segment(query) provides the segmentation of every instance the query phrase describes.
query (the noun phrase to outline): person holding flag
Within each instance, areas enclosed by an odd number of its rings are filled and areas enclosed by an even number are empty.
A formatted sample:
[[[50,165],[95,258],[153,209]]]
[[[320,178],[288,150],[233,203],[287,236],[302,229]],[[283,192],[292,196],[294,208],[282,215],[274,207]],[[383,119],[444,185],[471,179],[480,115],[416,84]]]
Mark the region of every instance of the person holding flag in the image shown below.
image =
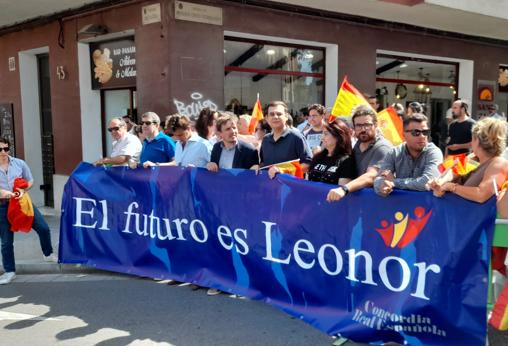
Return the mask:
[[[8,138],[0,138],[0,231],[2,260],[5,273],[0,276],[0,285],[8,284],[16,277],[15,270],[14,245],[14,230],[11,230],[11,224],[8,218],[8,211],[11,198],[21,199],[23,195],[33,184],[33,178],[30,170],[27,164],[23,160],[15,158],[9,155],[10,147]],[[33,205],[33,220],[32,227],[37,233],[40,239],[40,243],[43,253],[43,260],[50,262],[59,262],[55,254],[54,254],[51,242],[50,229],[39,210]],[[14,182],[16,178],[22,178],[28,182],[28,188],[24,189],[17,189],[17,191],[12,191]]]
[[[268,175],[273,179],[277,173],[283,173],[283,170],[277,166],[277,164],[295,161],[294,163],[300,165],[303,172],[307,171],[312,158],[312,154],[304,137],[298,130],[289,128],[286,123],[288,118],[288,106],[282,101],[272,101],[268,106],[267,121],[273,131],[266,135],[263,139],[260,151],[260,157],[261,167],[269,167]]]

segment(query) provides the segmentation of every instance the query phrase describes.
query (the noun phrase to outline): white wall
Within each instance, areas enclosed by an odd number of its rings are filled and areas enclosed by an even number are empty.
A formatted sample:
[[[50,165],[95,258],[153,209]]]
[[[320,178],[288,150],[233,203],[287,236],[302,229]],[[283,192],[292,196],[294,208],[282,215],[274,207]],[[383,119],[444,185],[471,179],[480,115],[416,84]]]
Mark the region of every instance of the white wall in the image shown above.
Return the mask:
[[[508,19],[508,1],[504,0],[481,0],[483,1],[475,0],[425,0],[426,3],[460,10],[468,12],[482,14],[488,16],[500,18],[504,19]]]
[[[31,170],[34,180],[34,186],[29,193],[35,206],[40,206],[44,205],[44,192],[39,187],[43,182],[42,155],[40,112],[39,85],[38,77],[37,54],[49,53],[49,47],[43,47],[35,49],[18,52],[19,64],[22,116],[23,122],[23,137],[25,160]]]
[[[81,120],[82,156],[84,161],[89,162],[93,162],[102,156],[101,116],[101,108],[100,91],[96,90],[92,90],[91,67],[89,47],[89,43],[78,43],[78,58],[79,80]]]

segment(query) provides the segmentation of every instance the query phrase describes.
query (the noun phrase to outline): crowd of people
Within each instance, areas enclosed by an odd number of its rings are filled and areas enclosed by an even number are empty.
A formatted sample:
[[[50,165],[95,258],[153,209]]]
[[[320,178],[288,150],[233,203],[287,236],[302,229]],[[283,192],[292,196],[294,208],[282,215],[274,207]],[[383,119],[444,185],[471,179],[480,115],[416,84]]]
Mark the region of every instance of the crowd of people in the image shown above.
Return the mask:
[[[131,168],[161,166],[203,167],[213,173],[223,169],[267,169],[270,179],[285,171],[277,164],[298,161],[307,180],[330,184],[327,202],[337,202],[352,192],[371,186],[378,195],[385,197],[397,189],[421,191],[432,190],[436,198],[450,192],[480,204],[499,192],[508,175],[508,163],[505,150],[507,125],[505,120],[492,115],[478,121],[473,120],[468,111],[468,103],[462,100],[455,101],[451,109],[453,121],[448,125],[448,136],[445,147],[441,149],[429,140],[431,131],[424,107],[417,102],[409,103],[407,109],[397,103],[396,110],[402,120],[405,142],[395,147],[381,134],[376,111],[379,106],[375,98],[369,98],[370,106],[360,105],[354,108],[350,118],[332,117],[322,104],[309,105],[306,120],[295,127],[287,106],[283,101],[273,101],[266,107],[264,119],[258,122],[253,133],[249,130],[252,116],[203,109],[195,120],[180,114],[168,115],[163,122],[155,112],[145,112],[141,118],[141,124],[137,125],[127,116],[111,119],[107,128],[113,141],[111,156],[98,159],[94,165],[127,165]],[[5,208],[10,198],[17,198],[11,193],[13,176],[22,176],[33,181],[25,163],[8,155],[8,141],[0,141],[0,217],[2,237],[2,256],[7,273],[0,277],[0,284],[11,282],[15,271],[11,236],[5,214]],[[438,169],[445,155],[465,153],[478,162],[478,168],[467,176],[443,176]],[[51,255],[46,226],[42,225],[38,230],[45,257]],[[503,196],[499,205],[508,205]],[[211,289],[208,294],[216,294],[220,291]],[[36,214],[37,221],[44,220]]]

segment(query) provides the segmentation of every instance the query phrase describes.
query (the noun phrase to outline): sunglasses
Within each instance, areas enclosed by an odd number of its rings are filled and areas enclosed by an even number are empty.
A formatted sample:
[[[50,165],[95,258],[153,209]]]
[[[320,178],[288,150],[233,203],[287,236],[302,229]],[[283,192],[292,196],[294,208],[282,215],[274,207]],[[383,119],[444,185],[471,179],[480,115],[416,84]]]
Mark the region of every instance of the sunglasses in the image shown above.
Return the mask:
[[[409,133],[414,137],[418,137],[423,134],[426,138],[427,137],[430,135],[431,131],[430,129],[421,130],[417,129],[412,129],[414,130],[407,130],[404,132]]]
[[[141,122],[142,125],[149,126],[152,124],[157,124],[157,122],[153,121],[145,121]]]
[[[112,127],[107,129],[110,133],[114,131],[119,131],[121,127],[117,127],[119,126],[115,127]]]
[[[4,148],[0,148],[0,153],[2,151],[7,152],[11,149],[8,147],[2,147]]]

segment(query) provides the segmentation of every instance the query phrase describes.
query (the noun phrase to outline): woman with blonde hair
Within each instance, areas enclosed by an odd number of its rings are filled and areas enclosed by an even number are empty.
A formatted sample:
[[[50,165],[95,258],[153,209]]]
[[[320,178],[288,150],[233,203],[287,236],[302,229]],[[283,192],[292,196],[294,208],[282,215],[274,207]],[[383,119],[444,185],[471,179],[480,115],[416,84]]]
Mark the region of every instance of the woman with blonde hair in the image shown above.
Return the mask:
[[[466,176],[454,176],[452,181],[447,182],[440,178],[436,179],[429,183],[429,187],[433,190],[435,195],[439,197],[443,196],[447,192],[451,192],[468,200],[479,203],[483,203],[493,196],[502,185],[508,176],[508,161],[501,156],[505,148],[507,128],[506,127],[506,122],[493,118],[486,118],[477,122],[472,129],[472,150],[480,164],[476,169]]]

